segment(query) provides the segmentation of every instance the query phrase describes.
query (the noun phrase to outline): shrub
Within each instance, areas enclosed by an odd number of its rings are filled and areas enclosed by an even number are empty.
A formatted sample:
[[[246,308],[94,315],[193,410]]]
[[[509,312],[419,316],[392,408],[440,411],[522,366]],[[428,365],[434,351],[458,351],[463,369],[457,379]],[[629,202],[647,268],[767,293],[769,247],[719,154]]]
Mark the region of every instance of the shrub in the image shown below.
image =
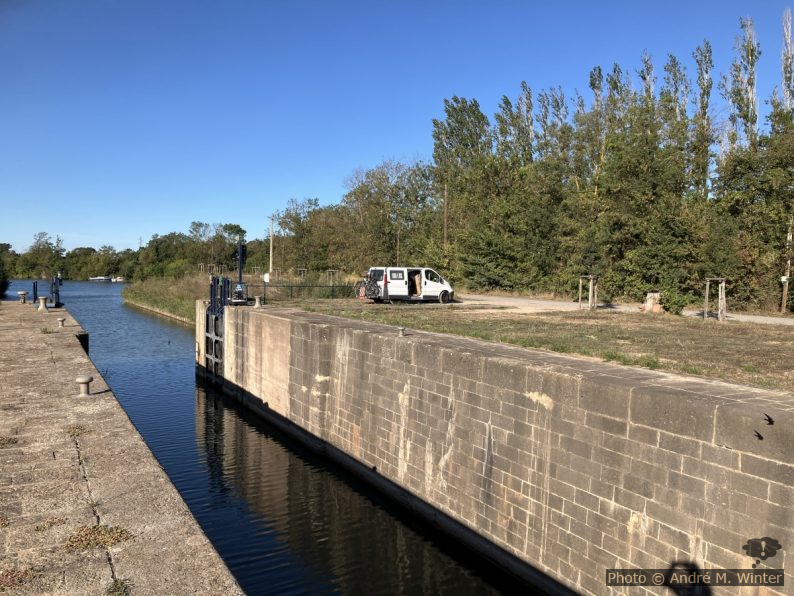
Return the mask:
[[[689,304],[689,297],[685,294],[679,291],[678,287],[672,286],[664,287],[660,294],[660,302],[666,312],[676,315],[681,315],[683,310]]]

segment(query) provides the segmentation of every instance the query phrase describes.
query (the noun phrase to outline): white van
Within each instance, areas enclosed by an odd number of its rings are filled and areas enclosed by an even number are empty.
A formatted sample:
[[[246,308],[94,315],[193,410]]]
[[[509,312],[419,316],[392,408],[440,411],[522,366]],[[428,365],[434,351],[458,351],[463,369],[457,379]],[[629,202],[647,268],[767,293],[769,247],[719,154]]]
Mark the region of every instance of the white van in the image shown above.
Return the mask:
[[[376,302],[402,300],[400,301],[437,301],[444,304],[451,302],[454,298],[454,291],[450,284],[432,269],[424,267],[390,267],[374,267],[369,269],[364,289],[364,297],[372,299]]]

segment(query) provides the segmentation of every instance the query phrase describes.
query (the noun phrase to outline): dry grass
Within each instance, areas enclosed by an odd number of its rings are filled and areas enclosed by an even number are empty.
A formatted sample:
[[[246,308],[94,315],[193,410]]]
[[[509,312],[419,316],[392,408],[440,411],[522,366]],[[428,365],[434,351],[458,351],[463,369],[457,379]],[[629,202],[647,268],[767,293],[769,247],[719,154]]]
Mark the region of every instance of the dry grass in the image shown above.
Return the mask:
[[[649,315],[594,311],[555,312],[519,315],[506,310],[500,313],[484,312],[456,306],[443,308],[432,305],[378,305],[355,300],[294,303],[312,311],[378,322],[420,330],[448,333],[527,347],[599,358],[624,364],[724,380],[735,383],[794,392],[794,368],[791,363],[794,352],[794,335],[789,327],[735,322],[722,323],[668,315]]]
[[[34,530],[38,532],[45,531],[52,527],[57,526],[64,525],[66,521],[64,518],[58,517],[49,517],[42,522],[34,526]]]
[[[108,548],[118,543],[131,539],[133,536],[128,530],[119,527],[102,525],[89,526],[82,526],[73,533],[64,545],[65,551],[70,552],[92,548],[98,546]]]
[[[11,568],[0,571],[0,591],[3,591],[17,587],[29,581],[33,578],[32,572],[28,569]]]
[[[81,425],[76,424],[71,426],[67,427],[66,431],[69,437],[73,438],[77,438],[89,432],[85,427]]]
[[[8,436],[0,436],[0,448],[9,446],[17,444],[18,440],[17,438]]]

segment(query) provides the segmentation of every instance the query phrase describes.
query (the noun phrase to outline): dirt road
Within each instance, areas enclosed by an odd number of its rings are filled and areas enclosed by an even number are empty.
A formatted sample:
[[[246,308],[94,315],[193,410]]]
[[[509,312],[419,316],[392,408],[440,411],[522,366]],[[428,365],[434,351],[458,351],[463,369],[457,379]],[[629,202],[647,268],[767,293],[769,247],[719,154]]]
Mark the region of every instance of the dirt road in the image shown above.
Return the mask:
[[[461,304],[477,307],[478,311],[508,312],[519,313],[533,313],[555,311],[574,311],[579,309],[578,302],[569,300],[557,300],[511,296],[497,296],[470,294],[460,294],[455,297]],[[765,324],[794,326],[794,317],[779,317],[733,313],[729,312],[726,318],[730,321],[738,321]],[[629,303],[627,304],[599,304],[598,309],[616,312],[639,313],[642,305],[638,303]],[[690,317],[702,317],[703,310],[685,310],[683,314]]]

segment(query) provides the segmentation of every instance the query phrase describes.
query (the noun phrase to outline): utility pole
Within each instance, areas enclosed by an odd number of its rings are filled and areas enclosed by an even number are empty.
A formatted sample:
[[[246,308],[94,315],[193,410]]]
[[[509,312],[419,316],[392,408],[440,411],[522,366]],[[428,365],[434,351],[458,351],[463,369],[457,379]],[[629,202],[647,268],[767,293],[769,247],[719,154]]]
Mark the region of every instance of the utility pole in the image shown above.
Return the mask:
[[[789,281],[791,270],[791,256],[792,234],[792,225],[794,222],[794,217],[791,217],[789,221],[788,230],[786,241],[786,265],[783,280],[783,288],[781,306],[780,312],[783,313],[787,312]]]
[[[272,214],[270,220],[270,232],[269,255],[269,272],[272,276],[273,268],[273,244],[274,222],[275,214]]]

